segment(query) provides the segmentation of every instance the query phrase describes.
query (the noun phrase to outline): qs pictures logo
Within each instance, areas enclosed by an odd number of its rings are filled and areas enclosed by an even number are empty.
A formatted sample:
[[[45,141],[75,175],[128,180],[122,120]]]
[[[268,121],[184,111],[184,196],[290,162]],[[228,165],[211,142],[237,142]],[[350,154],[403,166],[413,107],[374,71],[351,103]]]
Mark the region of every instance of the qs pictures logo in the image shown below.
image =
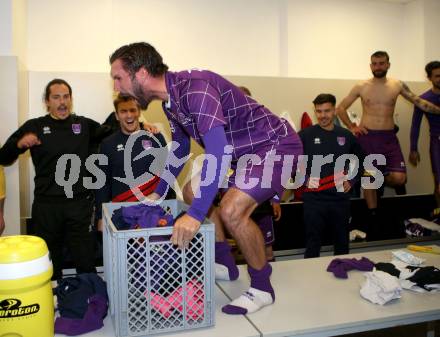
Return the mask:
[[[18,299],[10,298],[12,299],[5,299],[0,302],[0,318],[13,318],[25,316],[37,313],[40,309],[40,305],[37,303],[25,306],[22,306],[22,302]]]

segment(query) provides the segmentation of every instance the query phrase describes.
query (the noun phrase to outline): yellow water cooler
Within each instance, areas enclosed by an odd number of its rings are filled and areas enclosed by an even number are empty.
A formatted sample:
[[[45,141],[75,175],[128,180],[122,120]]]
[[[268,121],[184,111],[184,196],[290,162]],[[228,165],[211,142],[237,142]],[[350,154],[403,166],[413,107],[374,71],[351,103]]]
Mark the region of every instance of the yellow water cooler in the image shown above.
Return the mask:
[[[54,310],[52,289],[50,281],[53,271],[46,243],[41,238],[33,236],[9,236],[0,238],[0,337],[54,337]]]

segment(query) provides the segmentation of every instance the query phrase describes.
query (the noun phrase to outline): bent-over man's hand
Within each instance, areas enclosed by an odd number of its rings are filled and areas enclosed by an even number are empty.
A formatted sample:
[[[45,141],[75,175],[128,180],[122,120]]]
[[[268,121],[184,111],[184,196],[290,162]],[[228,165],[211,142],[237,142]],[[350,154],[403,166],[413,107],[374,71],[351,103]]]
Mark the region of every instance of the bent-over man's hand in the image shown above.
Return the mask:
[[[175,245],[182,249],[184,248],[188,248],[191,240],[195,236],[199,229],[201,224],[199,221],[187,214],[184,215],[177,219],[174,225],[173,229],[173,233],[171,238],[171,242]]]
[[[40,145],[42,143],[41,142],[35,133],[26,133],[17,143],[17,147],[21,149],[27,149],[32,147],[36,145]]]

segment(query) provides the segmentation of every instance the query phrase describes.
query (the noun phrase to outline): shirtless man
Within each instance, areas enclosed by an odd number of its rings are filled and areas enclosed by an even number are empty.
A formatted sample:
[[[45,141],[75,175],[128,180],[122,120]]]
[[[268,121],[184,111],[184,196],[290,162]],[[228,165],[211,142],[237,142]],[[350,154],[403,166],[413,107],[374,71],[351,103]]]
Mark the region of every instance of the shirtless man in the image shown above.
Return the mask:
[[[377,165],[385,176],[385,184],[395,187],[406,183],[406,169],[403,155],[397,138],[394,131],[394,112],[397,99],[400,95],[424,111],[440,114],[440,107],[433,104],[415,95],[404,82],[386,77],[390,64],[388,54],[384,51],[377,51],[371,55],[371,62],[370,67],[373,77],[355,85],[347,96],[341,102],[337,108],[337,114],[346,126],[356,135],[366,154],[384,154],[387,164],[383,166]],[[347,110],[359,96],[361,99],[363,112],[360,124],[352,123],[348,117]],[[377,205],[377,195],[375,189],[365,189],[364,194],[371,215],[375,216]]]

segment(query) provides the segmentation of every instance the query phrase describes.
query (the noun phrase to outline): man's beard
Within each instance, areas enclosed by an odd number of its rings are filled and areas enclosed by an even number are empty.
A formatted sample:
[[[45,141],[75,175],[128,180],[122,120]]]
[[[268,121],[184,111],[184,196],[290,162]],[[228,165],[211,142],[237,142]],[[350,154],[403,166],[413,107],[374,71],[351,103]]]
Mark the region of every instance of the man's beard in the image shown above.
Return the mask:
[[[143,111],[144,110],[147,109],[152,99],[151,97],[146,98],[144,92],[143,92],[141,87],[137,81],[135,79],[133,82],[133,92],[134,96],[139,104],[139,105]]]
[[[384,78],[387,74],[387,70],[383,70],[385,71],[377,71],[373,72],[373,76],[376,78]]]

